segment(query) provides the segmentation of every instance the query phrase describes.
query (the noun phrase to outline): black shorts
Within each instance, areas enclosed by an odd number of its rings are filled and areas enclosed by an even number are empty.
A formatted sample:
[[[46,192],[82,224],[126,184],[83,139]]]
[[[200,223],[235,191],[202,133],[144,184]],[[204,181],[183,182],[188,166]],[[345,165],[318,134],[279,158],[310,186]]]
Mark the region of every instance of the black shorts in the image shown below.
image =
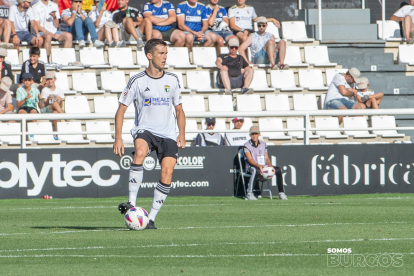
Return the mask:
[[[250,33],[254,33],[254,30],[250,29],[244,29]],[[238,33],[243,31],[234,31],[233,29],[233,34],[237,36],[237,32]]]
[[[138,130],[133,137],[135,142],[135,139],[142,139],[146,141],[150,150],[148,155],[155,150],[157,154],[157,157],[160,163],[164,157],[171,157],[177,159],[178,157],[178,147],[176,141],[168,138],[161,138],[152,134],[152,133],[146,130]]]
[[[30,113],[33,109],[36,110],[37,113],[39,113],[37,109],[35,108],[30,107],[26,106],[21,107],[19,110],[23,110],[27,112],[25,113]]]
[[[237,77],[233,77],[229,76],[231,87],[231,89],[242,88],[244,85],[244,72],[243,73]],[[220,88],[224,88],[224,85],[221,78],[220,71],[217,75],[217,84]]]

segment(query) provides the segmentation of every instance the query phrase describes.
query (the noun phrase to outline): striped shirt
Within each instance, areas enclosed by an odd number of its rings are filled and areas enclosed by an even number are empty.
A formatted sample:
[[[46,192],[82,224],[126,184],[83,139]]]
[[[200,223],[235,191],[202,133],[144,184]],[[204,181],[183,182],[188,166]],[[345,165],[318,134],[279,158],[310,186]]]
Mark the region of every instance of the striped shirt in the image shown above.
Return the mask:
[[[157,18],[161,18],[168,19],[169,15],[169,12],[172,11],[175,13],[174,5],[171,3],[167,1],[162,1],[161,5],[158,7],[150,2],[149,2],[144,5],[143,12],[145,18],[145,14],[151,14]],[[153,25],[153,28],[162,32],[170,30],[172,27],[172,25],[162,26]]]
[[[72,12],[69,7],[68,9],[63,10],[61,16],[62,19],[60,27],[61,31],[68,32],[70,32],[70,26],[64,21],[72,16]],[[87,13],[83,10],[81,12],[83,16],[88,17]],[[78,18],[80,18],[80,15],[78,14],[75,16]]]

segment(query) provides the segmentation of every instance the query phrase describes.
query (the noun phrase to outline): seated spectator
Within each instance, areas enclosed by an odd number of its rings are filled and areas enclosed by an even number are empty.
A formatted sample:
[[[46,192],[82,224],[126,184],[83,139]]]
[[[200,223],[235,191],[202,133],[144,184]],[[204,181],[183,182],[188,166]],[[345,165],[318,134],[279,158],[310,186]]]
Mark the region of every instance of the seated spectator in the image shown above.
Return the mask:
[[[91,18],[88,18],[87,14],[82,8],[82,0],[71,0],[71,8],[63,10],[61,16],[62,20],[61,27],[61,31],[68,32],[72,33],[74,40],[77,40],[79,43],[79,48],[83,48],[86,44],[85,40],[87,37],[88,33],[90,34],[94,47],[99,48],[104,48],[104,43],[98,39],[94,24]]]
[[[1,69],[0,74],[0,79],[1,79],[6,76],[7,76],[12,80],[13,80],[13,76],[10,62],[5,60],[5,57],[6,59],[8,53],[6,49],[4,48],[0,48],[0,65]]]
[[[253,79],[254,71],[243,56],[237,54],[239,47],[239,40],[236,38],[232,38],[228,44],[229,50],[229,54],[220,54],[216,61],[216,65],[220,70],[219,74],[217,74],[217,83],[220,88],[225,88],[225,94],[231,94],[231,89],[242,88],[242,94],[248,93],[249,94],[255,91],[249,87]],[[245,69],[242,74],[241,69]]]
[[[40,34],[44,41],[43,45],[46,50],[48,58],[51,53],[51,44],[52,40],[56,41],[60,41],[64,43],[64,48],[68,48],[72,47],[72,34],[68,32],[64,32],[58,31],[60,15],[59,8],[57,4],[51,1],[47,0],[41,0],[30,6],[35,15],[35,21]]]
[[[228,42],[232,38],[237,38],[232,32],[229,27],[229,21],[227,11],[224,7],[218,5],[219,0],[211,0],[207,8],[207,13],[209,28],[209,30],[213,31],[217,36],[216,43],[217,54],[220,54],[221,47],[225,46],[224,45],[224,41]]]
[[[193,146],[222,146],[226,145],[225,141],[220,133],[199,133],[196,137],[193,143]],[[216,121],[215,118],[210,117],[205,119],[205,123],[207,127],[207,130],[213,130],[215,126]]]
[[[239,133],[227,133],[225,134],[225,138],[227,145],[232,146],[243,146],[250,138],[249,133],[243,133],[237,132]],[[240,130],[242,127],[244,123],[244,118],[242,117],[234,117],[232,121],[234,125],[233,131],[234,130]]]
[[[10,43],[11,33],[12,24],[10,20],[6,19],[0,19],[0,34],[2,37],[2,41],[4,42],[0,42],[0,48],[10,49],[14,49],[15,47],[16,46],[12,43]]]
[[[1,79],[0,86],[0,114],[14,114],[13,109],[11,93],[10,88],[12,84],[12,80],[8,77],[6,76]]]
[[[406,40],[408,44],[413,44],[414,42],[414,0],[410,0],[410,5],[406,5],[402,7],[391,16],[390,19],[398,22],[402,22],[404,34]]]
[[[116,47],[114,46],[123,47],[127,46],[125,42],[120,42],[119,35],[119,25],[112,21],[112,13],[106,9],[106,5],[102,6],[100,11],[98,12],[99,0],[95,0],[91,10],[88,14],[88,17],[91,18],[94,23],[99,40],[104,42],[106,38],[110,48],[111,47]]]
[[[249,131],[251,139],[244,144],[244,152],[246,164],[246,171],[251,174],[248,185],[246,200],[257,200],[253,193],[253,187],[256,181],[260,181],[262,182],[266,181],[261,176],[264,166],[272,166],[271,162],[268,155],[267,150],[266,143],[259,140],[260,131],[258,126],[252,126]],[[276,180],[279,192],[279,198],[282,200],[287,200],[283,184],[282,174],[280,168],[273,166],[275,170]]]
[[[14,5],[10,6],[9,11],[9,15],[8,19],[12,22],[11,31],[13,39],[13,43],[17,50],[20,42],[20,41],[24,41],[36,47],[41,47],[43,40],[41,36],[38,31],[37,25],[35,22],[36,18],[32,8],[30,6],[31,0],[18,0],[18,6]],[[29,27],[29,23],[32,28],[32,32],[30,32]]]
[[[41,61],[39,61],[40,55],[40,49],[37,47],[31,47],[29,51],[29,60],[24,61],[22,65],[22,67],[20,75],[20,83],[23,83],[24,80],[23,75],[26,73],[30,73],[32,77],[34,83],[39,85],[39,89],[41,90],[46,81],[45,77],[46,73],[46,69],[45,64]]]
[[[325,100],[325,109],[365,109],[365,105],[362,103],[357,103],[349,98],[354,98],[357,95],[356,84],[360,83],[360,71],[356,68],[350,68],[347,73],[339,73],[334,76],[328,90]],[[343,116],[338,116],[339,124],[341,124],[343,120]]]
[[[379,106],[383,98],[384,94],[381,92],[375,93],[374,91],[370,90],[369,89],[369,80],[365,77],[361,77],[357,88],[358,90],[357,95],[356,97],[358,102],[365,104],[366,108],[375,109],[379,109]]]
[[[41,95],[43,99],[43,108],[40,113],[64,113],[63,109],[63,101],[65,97],[63,91],[55,85],[56,77],[54,72],[51,71],[46,73],[46,82],[45,86],[42,90]],[[54,131],[57,131],[57,123],[60,120],[53,120],[52,122]],[[53,136],[57,139],[56,135]]]
[[[176,47],[183,47],[185,44],[185,33],[178,29],[176,24],[177,18],[175,10],[173,4],[168,1],[157,0],[153,0],[144,5],[144,10],[143,14],[144,18],[148,18],[152,26],[152,37],[155,38],[161,39],[165,41],[170,41]]]
[[[246,41],[250,34],[254,32],[252,22],[257,20],[257,16],[254,7],[249,5],[245,5],[246,0],[237,0],[237,4],[229,8],[228,12],[229,18],[230,28],[233,32],[233,34],[237,36],[242,42]]]
[[[198,2],[198,0],[189,0],[181,3],[177,7],[176,11],[177,13],[177,20],[178,28],[185,33],[185,45],[189,50],[191,52],[194,40],[195,41],[203,42],[205,47],[209,47],[214,45],[216,41],[217,37],[213,32],[208,31],[208,23],[207,10],[204,4]]]
[[[121,39],[124,40],[129,41],[132,34],[137,42],[137,50],[141,51],[145,44],[142,39],[145,33],[147,40],[152,39],[152,26],[149,19],[144,19],[141,13],[138,9],[128,6],[129,0],[118,0],[119,9],[112,13],[112,21],[120,25]]]
[[[273,71],[278,69],[285,70],[289,69],[289,65],[285,64],[284,63],[286,52],[286,43],[282,38],[277,44],[275,41],[275,37],[271,33],[265,32],[267,25],[268,20],[269,22],[272,18],[266,19],[268,18],[262,16],[257,19],[258,27],[258,31],[249,36],[245,42],[240,46],[239,53],[247,60],[245,53],[245,51],[250,45],[251,53],[251,62],[254,64],[270,64]],[[276,64],[278,54],[280,62]],[[280,26],[278,22],[276,26]]]
[[[17,93],[16,97],[18,112],[20,114],[34,113],[38,113],[37,106],[38,104],[40,109],[44,108],[43,107],[43,102],[42,97],[38,89],[32,86],[33,82],[33,75],[30,73],[24,73],[22,76],[23,82],[23,86],[17,89]]]

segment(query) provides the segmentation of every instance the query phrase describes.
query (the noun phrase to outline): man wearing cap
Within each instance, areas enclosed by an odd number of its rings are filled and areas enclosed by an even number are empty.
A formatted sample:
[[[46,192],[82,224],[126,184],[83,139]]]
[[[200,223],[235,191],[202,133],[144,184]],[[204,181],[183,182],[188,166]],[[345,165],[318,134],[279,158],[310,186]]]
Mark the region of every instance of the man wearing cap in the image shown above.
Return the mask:
[[[12,84],[12,80],[8,77],[6,76],[1,79],[0,86],[0,114],[13,114],[12,98],[11,95],[10,87]]]
[[[231,132],[233,133],[227,133],[225,134],[225,138],[227,145],[232,146],[243,146],[250,138],[249,133],[245,132],[245,133],[236,132],[238,133]],[[244,117],[234,117],[232,121],[234,125],[233,131],[234,130],[240,130],[242,127],[244,123]]]
[[[64,113],[63,108],[62,110],[63,105],[63,101],[65,97],[63,91],[55,85],[56,79],[55,73],[52,71],[46,72],[46,83],[41,93],[44,102],[43,105],[44,106],[40,113]],[[54,131],[57,131],[57,123],[60,120],[52,120]]]
[[[248,185],[246,200],[257,200],[253,193],[253,186],[257,180],[263,182],[265,181],[261,176],[264,166],[272,166],[272,165],[267,152],[267,147],[265,141],[259,141],[260,131],[258,126],[252,126],[249,131],[251,139],[244,144],[244,152],[246,164],[246,171],[251,174]],[[279,192],[279,198],[282,200],[287,200],[283,184],[282,174],[280,168],[273,166],[275,170],[276,180]]]
[[[379,109],[379,106],[383,98],[384,94],[381,92],[376,93],[368,88],[369,88],[369,80],[365,77],[361,77],[357,88],[358,90],[356,97],[356,98],[359,103],[363,103],[366,107],[366,108],[375,109]]]
[[[225,141],[220,133],[199,133],[196,137],[193,143],[193,146],[224,146],[226,145]],[[213,130],[215,126],[216,121],[215,118],[211,117],[205,119],[205,123],[207,127],[207,130]]]
[[[43,44],[43,40],[39,33],[37,26],[35,22],[35,15],[33,11],[30,6],[31,0],[18,0],[18,6],[14,5],[10,6],[9,11],[9,15],[8,19],[12,22],[11,33],[15,46],[18,47],[20,41],[25,41],[29,44],[39,47]],[[32,29],[32,33],[29,29],[29,22]]]
[[[339,73],[334,76],[328,90],[325,100],[325,109],[365,109],[365,105],[362,103],[358,103],[353,100],[357,94],[356,84],[360,83],[360,71],[356,68],[350,68],[347,73]],[[338,116],[339,124],[341,124],[344,116]]]
[[[0,79],[1,79],[6,76],[7,76],[12,80],[13,80],[13,76],[10,62],[5,60],[5,59],[7,56],[7,50],[3,48],[0,48]]]
[[[253,79],[254,71],[249,65],[246,59],[242,55],[238,55],[237,53],[239,46],[239,41],[237,38],[233,38],[228,41],[229,54],[220,54],[216,61],[216,64],[220,71],[217,75],[217,83],[220,88],[225,88],[225,94],[231,94],[231,89],[242,88],[242,93],[244,94],[248,93],[249,94],[255,91],[249,87]],[[242,69],[244,70],[242,74]]]
[[[38,89],[32,86],[33,82],[33,75],[30,73],[24,73],[22,76],[23,82],[23,86],[18,88],[16,97],[18,112],[19,114],[34,113],[38,113],[37,108],[37,103],[41,109],[43,107],[43,102],[42,97]]]
[[[286,43],[282,38],[277,44],[274,37],[271,33],[265,32],[267,27],[267,22],[273,22],[280,29],[280,23],[276,20],[272,18],[268,18],[261,16],[257,18],[258,31],[254,33],[243,42],[239,49],[239,53],[246,59],[245,51],[250,45],[251,53],[251,62],[254,64],[269,64],[273,71],[278,69],[285,70],[289,69],[289,65],[284,63],[286,52]],[[276,65],[277,56],[279,56],[279,60],[280,62]]]

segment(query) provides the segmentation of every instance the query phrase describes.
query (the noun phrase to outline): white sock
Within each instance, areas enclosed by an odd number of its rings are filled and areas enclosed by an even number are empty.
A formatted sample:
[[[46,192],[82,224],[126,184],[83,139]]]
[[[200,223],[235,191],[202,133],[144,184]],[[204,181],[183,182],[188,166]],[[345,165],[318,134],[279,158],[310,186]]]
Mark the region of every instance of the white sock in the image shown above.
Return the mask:
[[[134,206],[135,206],[139,188],[142,182],[143,176],[143,168],[142,164],[133,164],[130,166],[129,179],[129,197],[128,202],[129,202]]]
[[[155,217],[156,217],[158,213],[166,199],[167,196],[170,191],[170,185],[167,185],[159,181],[154,191],[154,196],[152,205],[149,217],[150,220],[155,221]]]

